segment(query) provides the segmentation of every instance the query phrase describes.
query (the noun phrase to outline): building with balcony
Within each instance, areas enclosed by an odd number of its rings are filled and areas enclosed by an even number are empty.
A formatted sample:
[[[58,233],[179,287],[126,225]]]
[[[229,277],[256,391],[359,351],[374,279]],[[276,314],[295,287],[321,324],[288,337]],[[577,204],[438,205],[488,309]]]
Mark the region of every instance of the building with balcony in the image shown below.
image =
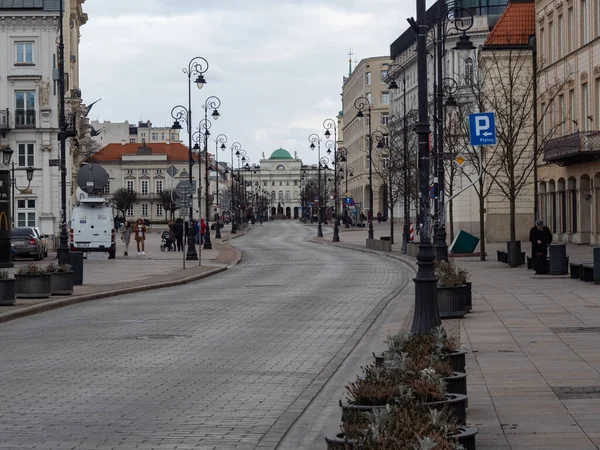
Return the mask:
[[[455,87],[456,91],[453,95],[460,106],[455,113],[473,109],[475,102],[471,85],[477,78],[479,53],[486,39],[508,4],[508,0],[437,0],[427,10],[427,20],[430,31],[427,42],[428,53],[431,57],[427,58],[428,69],[428,95],[431,113],[431,145],[435,146],[437,139],[434,111],[434,99],[436,64],[435,34],[437,21],[442,20],[445,24],[443,28],[447,30],[443,46],[444,51],[442,71],[444,78],[454,80],[447,83]],[[413,28],[409,27],[390,45],[390,54],[393,62],[404,68],[406,77],[406,100],[404,95],[403,77],[396,80],[399,88],[391,92],[390,105],[389,127],[393,127],[397,133],[403,133],[402,125],[404,116],[408,117],[409,132],[413,135],[409,141],[409,151],[416,155],[418,151],[414,130],[417,117],[418,101],[417,95],[418,85],[417,68],[416,35]],[[450,216],[450,205],[446,205],[445,217],[447,222],[452,219],[453,224],[447,223],[447,230],[463,230],[478,236],[480,232],[479,221],[479,203],[475,188],[469,188],[452,201],[452,218]],[[444,143],[444,152],[446,172],[446,198],[469,184],[469,178],[474,179],[477,171],[473,164],[467,163],[450,178],[450,164],[454,164],[453,159],[463,148],[456,143],[461,140],[456,136],[449,138],[455,131],[447,128]],[[470,27],[466,33],[476,49],[469,56],[463,57],[455,47],[461,34],[457,32],[453,24],[453,18],[460,18],[462,28]],[[416,197],[410,200],[413,221],[418,211],[418,201]],[[452,112],[445,105],[443,113],[447,123]],[[495,240],[504,238],[491,232],[487,239]],[[394,213],[395,217],[401,217],[401,210]]]
[[[144,142],[148,144],[155,143],[180,142],[180,130],[170,128],[169,126],[161,127],[156,127],[149,121],[139,121],[137,125],[131,124],[127,121],[123,122],[99,121],[90,121],[92,138],[100,148],[112,143],[136,143],[141,144]]]
[[[553,232],[557,241],[584,244],[600,244],[600,20],[600,5],[598,1],[568,0],[562,1],[536,0],[535,11],[538,60],[545,62],[540,66],[538,108],[541,121],[539,135],[551,137],[540,140],[541,152],[538,162],[538,194],[537,199],[540,217],[544,220]],[[558,92],[549,94],[546,83],[556,79],[567,80]]]
[[[61,213],[60,194],[60,176],[58,164],[60,146],[58,136],[59,91],[57,61],[57,44],[60,16],[58,0],[35,0],[23,2],[0,0],[0,47],[4,56],[0,71],[0,146],[13,148],[15,200],[13,207],[13,226],[40,226],[44,233],[55,235],[59,229]],[[65,75],[67,120],[71,136],[75,135],[79,117],[77,108],[81,103],[81,94],[79,90],[78,65],[79,29],[88,19],[82,8],[83,0],[66,0],[63,19],[65,38]],[[72,192],[73,151],[72,140],[68,138],[66,167],[68,181],[67,192]],[[25,169],[30,166],[35,169],[32,181],[28,188]],[[75,103],[71,101],[73,91],[77,93]],[[68,203],[67,212],[71,209]]]
[[[355,203],[366,216],[369,210],[370,190],[373,189],[373,216],[380,212],[387,218],[388,211],[385,185],[372,169],[372,187],[369,181],[369,123],[371,127],[371,132],[379,131],[384,134],[384,139],[387,143],[387,126],[389,119],[390,92],[385,81],[387,69],[391,61],[387,55],[362,59],[355,68],[344,81],[342,91],[343,111],[338,116],[338,123],[343,124],[340,134],[343,138],[343,145],[347,150],[347,165],[353,169],[354,176],[348,180],[348,189]],[[367,99],[371,106],[370,114],[365,110],[362,118],[357,116],[358,111],[355,105],[355,100],[362,96]],[[372,155],[374,160],[380,157],[377,142],[373,142]]]
[[[93,155],[90,161],[102,165],[109,175],[109,180],[103,194],[108,200],[117,189],[124,188],[137,192],[139,201],[126,212],[126,218],[131,221],[140,217],[155,222],[166,222],[169,218],[162,203],[159,199],[159,194],[165,190],[174,190],[179,182],[189,180],[189,155],[187,147],[179,143],[154,143],[150,144],[126,143],[114,143],[106,146]],[[198,168],[197,160],[192,168],[192,180],[197,183],[199,169],[202,174],[201,186],[204,193],[204,160]],[[198,202],[198,195],[194,192],[194,218],[198,218],[198,212],[203,211]],[[172,177],[167,171],[172,165],[176,172]],[[178,216],[182,211],[175,211]]]

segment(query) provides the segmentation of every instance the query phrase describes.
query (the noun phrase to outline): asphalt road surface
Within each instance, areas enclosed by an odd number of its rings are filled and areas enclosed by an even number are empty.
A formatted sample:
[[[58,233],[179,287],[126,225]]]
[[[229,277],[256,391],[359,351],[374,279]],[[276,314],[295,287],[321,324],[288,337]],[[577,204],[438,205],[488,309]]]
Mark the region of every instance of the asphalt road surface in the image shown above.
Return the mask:
[[[289,220],[257,226],[248,234],[231,242],[245,254],[241,263],[232,270],[189,285],[96,301],[51,311],[0,325],[0,448],[77,449],[240,449],[273,448],[335,370],[385,305],[407,282],[399,263],[375,255],[307,242],[316,230]]]

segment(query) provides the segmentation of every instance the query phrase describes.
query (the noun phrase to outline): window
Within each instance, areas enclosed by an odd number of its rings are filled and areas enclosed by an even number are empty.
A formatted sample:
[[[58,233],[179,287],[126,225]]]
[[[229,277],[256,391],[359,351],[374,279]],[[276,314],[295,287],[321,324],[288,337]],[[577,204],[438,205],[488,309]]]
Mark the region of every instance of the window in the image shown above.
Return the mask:
[[[156,175],[162,175],[162,169],[156,169]]]
[[[277,170],[285,170],[285,167],[282,165],[278,165],[276,169]]]
[[[381,117],[381,124],[384,125],[388,125],[389,121],[389,114],[382,114]]]
[[[367,93],[366,96],[367,99],[370,105],[372,103],[371,98],[371,93]]]
[[[144,138],[145,138],[146,135],[144,131],[142,134],[141,132],[141,137]]]
[[[549,62],[553,62],[554,60],[554,56],[553,52],[554,50],[553,46],[554,36],[554,25],[552,21],[550,21],[548,25],[548,58]]]
[[[159,216],[163,216],[164,212],[163,207],[161,204],[157,204],[156,207],[156,215]]]
[[[36,226],[36,199],[17,199],[17,227],[32,227]]]
[[[384,135],[383,138],[383,144],[385,148],[388,148],[389,146],[389,135]]]
[[[574,89],[569,90],[569,107],[570,125],[570,129],[572,133],[576,131],[577,131],[575,121],[575,96]]]
[[[279,198],[279,201],[282,202],[284,201],[283,191],[280,190],[278,194]]]
[[[140,171],[142,175],[147,175],[148,173],[148,169],[141,169],[141,171]]]
[[[564,95],[560,94],[558,98],[559,109],[559,113],[561,122],[561,135],[565,135],[565,123],[566,119],[565,108]]]
[[[141,215],[144,216],[148,216],[148,204],[142,204],[141,207]]]
[[[582,114],[581,120],[583,123],[583,127],[585,131],[589,131],[589,109],[588,88],[588,84],[586,83],[581,86]],[[580,125],[581,127],[581,122]]]
[[[130,143],[135,143],[136,141],[136,139],[134,138],[130,138]]]
[[[465,61],[464,66],[464,70],[465,82],[468,86],[472,86],[474,81],[474,63],[473,59],[469,57]]]
[[[563,16],[562,14],[558,16],[557,26],[557,30],[559,38],[558,37],[557,44],[557,58],[561,58],[563,55],[563,23]]]
[[[172,141],[176,141],[177,139],[177,134],[175,133],[171,133],[171,139]]]
[[[268,186],[268,182],[266,181],[264,181],[263,184],[264,187],[267,187]]]
[[[541,113],[542,119],[540,123],[540,130],[543,135],[545,132],[547,118],[546,120],[546,105],[545,103],[541,103]]]
[[[15,42],[16,56],[16,64],[33,64],[33,42]]]
[[[279,183],[279,186],[282,186],[283,184],[283,183],[281,180]]]
[[[367,127],[370,126],[371,121],[371,117],[368,115],[366,115],[364,116],[365,120],[365,124]]]
[[[575,38],[574,17],[573,9],[572,7],[568,9],[568,28],[569,38],[567,39],[568,47],[568,51],[569,53],[573,51],[573,50],[576,46]]]
[[[543,61],[544,58],[545,60],[545,54],[544,52],[546,44],[545,39],[545,32],[544,28],[540,28],[540,38],[538,43],[539,45],[539,53]]]
[[[156,188],[155,192],[158,193],[162,193],[163,191],[163,180],[156,180],[155,183],[155,188]]]
[[[34,166],[34,143],[18,143],[18,166],[21,167]]]
[[[126,185],[126,189],[129,191],[134,191],[134,180],[127,180]]]
[[[365,82],[367,86],[370,86],[371,84],[371,72],[366,72],[365,77]]]
[[[141,180],[141,194],[144,195],[148,195],[148,180]]]
[[[152,133],[152,140],[158,140],[158,133]]]
[[[384,105],[388,105],[389,103],[389,93],[387,92],[383,92],[381,95],[381,103]]]
[[[290,192],[288,191],[286,191],[285,196],[285,201],[288,202],[290,201]]]
[[[110,194],[110,179],[106,184],[104,188],[103,189],[102,193],[105,194]]]
[[[381,70],[381,81],[384,82],[387,77],[387,70]]]
[[[582,40],[581,45],[588,43],[589,39],[589,18],[587,10],[587,0],[580,0],[581,33],[581,38]]]
[[[273,191],[272,190],[271,195],[272,200],[275,200],[276,198],[276,193],[277,192]]]
[[[133,170],[131,169],[127,169],[126,172],[127,175],[133,175]]]
[[[165,132],[161,133],[161,140],[163,140],[164,142],[165,138],[165,133],[163,133]]]
[[[272,186],[275,186],[275,181],[272,181]]]
[[[35,92],[31,91],[20,91],[15,93],[16,105],[16,128],[35,128]]]
[[[286,186],[290,186],[290,182],[288,181],[286,181]]]
[[[293,184],[294,182],[294,186],[297,186],[298,184],[298,180],[294,180]]]
[[[129,216],[133,216],[135,215],[135,211],[133,203],[132,206],[131,204],[127,210],[126,215]]]

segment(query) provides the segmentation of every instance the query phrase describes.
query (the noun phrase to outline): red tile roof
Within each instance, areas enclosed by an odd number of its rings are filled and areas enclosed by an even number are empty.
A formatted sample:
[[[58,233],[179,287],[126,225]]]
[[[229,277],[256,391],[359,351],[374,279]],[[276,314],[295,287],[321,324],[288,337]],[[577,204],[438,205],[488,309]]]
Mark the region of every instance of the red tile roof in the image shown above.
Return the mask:
[[[142,145],[138,143],[131,143],[123,145],[114,143],[104,147],[95,154],[92,159],[97,162],[113,162],[120,161],[123,155],[135,155]],[[146,148],[151,149],[152,154],[166,154],[169,161],[188,161],[188,148],[180,143],[172,143],[168,144],[164,143],[152,143],[150,144],[146,144]]]
[[[535,5],[534,0],[510,0],[509,4],[488,36],[483,47],[517,47],[528,46],[530,37],[535,34]]]

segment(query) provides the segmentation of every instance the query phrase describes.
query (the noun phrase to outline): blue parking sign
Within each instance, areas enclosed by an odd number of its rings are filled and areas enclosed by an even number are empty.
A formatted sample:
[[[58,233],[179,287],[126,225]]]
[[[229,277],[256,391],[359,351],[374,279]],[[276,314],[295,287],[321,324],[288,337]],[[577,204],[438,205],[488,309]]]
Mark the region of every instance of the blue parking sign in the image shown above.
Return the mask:
[[[495,123],[495,117],[493,112],[484,112],[482,113],[475,113],[469,114],[469,120],[470,142],[471,146],[494,145],[497,143]]]

